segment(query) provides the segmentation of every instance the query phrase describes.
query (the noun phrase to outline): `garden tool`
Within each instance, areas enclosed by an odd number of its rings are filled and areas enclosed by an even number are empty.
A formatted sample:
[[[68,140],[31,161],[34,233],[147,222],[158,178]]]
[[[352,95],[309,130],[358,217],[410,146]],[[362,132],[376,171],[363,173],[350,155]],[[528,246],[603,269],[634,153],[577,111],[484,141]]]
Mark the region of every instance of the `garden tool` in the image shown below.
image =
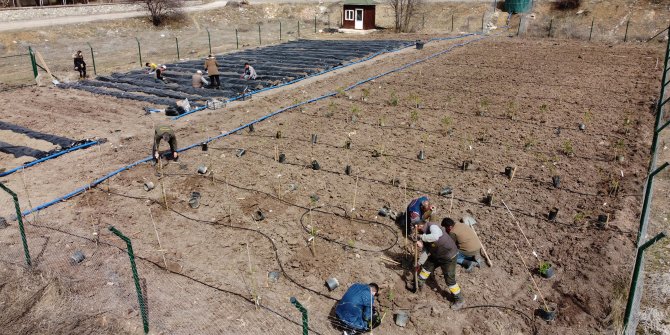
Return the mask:
[[[471,227],[471,228],[477,237],[479,240],[479,238],[474,228],[474,226],[477,222],[476,221],[472,216],[467,215],[462,218],[463,223]],[[489,267],[492,267],[492,262],[488,255],[484,246],[482,242],[481,249],[482,253],[485,258],[486,262]]]

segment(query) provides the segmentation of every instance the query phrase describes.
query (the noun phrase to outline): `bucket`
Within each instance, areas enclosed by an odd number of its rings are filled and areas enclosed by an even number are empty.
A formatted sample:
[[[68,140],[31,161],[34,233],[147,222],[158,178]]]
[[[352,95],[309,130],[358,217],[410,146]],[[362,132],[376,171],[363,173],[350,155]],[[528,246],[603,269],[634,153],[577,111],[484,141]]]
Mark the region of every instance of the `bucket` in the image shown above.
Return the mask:
[[[417,50],[422,50],[424,45],[424,42],[416,40],[415,45]]]
[[[537,314],[545,321],[551,321],[555,320],[557,313],[557,309],[553,307],[549,307],[547,311],[545,308],[540,308],[537,310]]]
[[[551,209],[548,215],[548,220],[551,221],[555,221],[557,216],[558,210],[559,209],[555,207]]]
[[[278,158],[279,163],[284,163],[286,159],[286,158],[285,154],[281,153]]]
[[[333,277],[326,280],[326,285],[330,291],[332,291],[339,287],[339,283],[337,279]]]
[[[72,264],[78,264],[82,262],[85,258],[85,255],[80,251],[75,251],[75,252],[70,258]]]
[[[241,148],[237,150],[236,156],[239,157],[243,156],[246,152],[246,150]]]
[[[313,160],[311,164],[313,170],[320,170],[320,166],[318,162],[315,160]]]
[[[352,171],[350,164],[349,166],[348,164],[345,168],[345,173],[346,175],[350,175]]]
[[[200,165],[197,170],[198,173],[200,174],[204,174],[206,173],[208,169],[207,166],[203,165]]]
[[[560,184],[561,177],[557,175],[552,177],[552,183],[555,188],[559,188]]]
[[[401,327],[405,327],[407,323],[409,320],[409,315],[407,312],[403,311],[398,311],[395,315],[395,322],[397,326]]]
[[[145,182],[144,185],[144,190],[147,191],[147,192],[152,190],[155,186],[152,181],[151,183],[149,180],[149,182]]]

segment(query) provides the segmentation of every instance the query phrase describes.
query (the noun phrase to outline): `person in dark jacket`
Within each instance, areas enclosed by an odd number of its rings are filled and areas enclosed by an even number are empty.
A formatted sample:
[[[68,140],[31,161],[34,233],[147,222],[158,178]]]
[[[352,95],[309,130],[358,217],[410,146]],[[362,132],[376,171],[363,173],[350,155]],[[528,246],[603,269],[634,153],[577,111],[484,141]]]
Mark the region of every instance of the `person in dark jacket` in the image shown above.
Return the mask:
[[[416,227],[421,234],[418,236],[417,247],[422,250],[419,260],[420,271],[418,280],[420,289],[424,286],[425,282],[436,267],[441,267],[447,286],[453,297],[454,302],[450,308],[456,310],[462,308],[464,303],[460,287],[456,281],[456,269],[458,249],[453,239],[443,231],[439,224],[431,222],[420,222]]]
[[[79,78],[82,79],[86,78],[86,64],[83,57],[82,51],[78,50],[73,56],[74,64],[74,69],[79,72]]]
[[[425,222],[429,220],[431,216],[434,209],[431,205],[429,200],[427,196],[423,196],[416,199],[413,199],[408,206],[406,212],[406,218],[408,225],[409,230],[413,230],[413,227],[420,222]]]
[[[152,155],[155,161],[158,161],[159,157],[159,145],[161,140],[163,140],[169,144],[173,160],[178,160],[177,145],[177,141],[176,136],[173,130],[170,126],[166,125],[158,125],[155,129],[155,133],[153,146],[152,151]]]
[[[342,298],[337,304],[335,312],[341,326],[344,330],[344,335],[352,335],[366,332],[379,325],[379,318],[374,307],[374,297],[379,295],[379,288],[377,284],[373,283],[368,284],[358,283],[354,283],[347,291]]]
[[[168,82],[167,78],[164,77],[164,74],[167,69],[168,68],[164,65],[161,65],[161,66],[157,68],[155,72],[156,76],[156,82],[160,81],[159,80],[165,83],[169,83]]]

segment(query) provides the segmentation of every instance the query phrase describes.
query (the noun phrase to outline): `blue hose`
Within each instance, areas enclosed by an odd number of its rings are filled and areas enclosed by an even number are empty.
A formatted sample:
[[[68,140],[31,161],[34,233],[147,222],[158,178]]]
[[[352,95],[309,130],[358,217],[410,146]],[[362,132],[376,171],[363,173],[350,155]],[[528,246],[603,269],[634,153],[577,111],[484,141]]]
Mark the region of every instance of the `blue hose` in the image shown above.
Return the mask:
[[[34,161],[27,163],[23,165],[4,172],[0,173],[0,177],[6,176],[20,170],[36,165],[40,163],[57,157],[76,150],[83,149],[100,143],[97,141],[92,141],[58,152],[53,154]]]
[[[252,125],[263,121],[276,115],[303,105],[308,104],[328,98],[337,95],[339,92],[333,92],[301,102],[278,110],[246,124],[229,131],[208,139],[177,150],[177,152],[183,152],[199,146],[204,143],[208,143],[221,138],[231,135]],[[102,177],[61,197],[28,210],[21,212],[23,216],[46,208],[65,200],[94,187],[101,183],[105,180],[123,171],[127,170],[140,164],[152,160],[150,156],[121,168]],[[346,88],[345,92],[377,78],[405,69],[409,67],[426,61],[448,52],[458,47],[464,46],[489,36],[483,36],[476,39],[455,45],[444,50],[394,69],[358,82]],[[463,35],[451,38],[445,38],[444,40],[460,38],[480,34],[476,33]],[[183,114],[179,117],[187,115]]]

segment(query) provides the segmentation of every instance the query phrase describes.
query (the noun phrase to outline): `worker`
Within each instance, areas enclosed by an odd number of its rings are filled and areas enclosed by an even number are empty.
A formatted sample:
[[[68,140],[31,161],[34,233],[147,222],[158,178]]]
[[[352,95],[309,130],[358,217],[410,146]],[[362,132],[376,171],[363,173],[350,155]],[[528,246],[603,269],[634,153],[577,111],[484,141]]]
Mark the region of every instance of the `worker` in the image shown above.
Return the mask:
[[[177,141],[176,136],[173,130],[170,126],[166,125],[158,125],[155,129],[154,143],[153,145],[152,154],[155,161],[158,161],[160,156],[159,150],[159,146],[161,139],[168,143],[170,147],[172,157],[174,160],[178,160],[177,145]]]
[[[204,78],[203,73],[201,70],[197,70],[195,74],[193,74],[192,79],[192,86],[195,88],[202,88],[204,84],[204,86],[205,86],[209,85],[209,82]]]
[[[218,64],[214,55],[210,54],[206,60],[205,59],[204,68],[207,72],[211,83],[211,87],[218,89],[220,89],[220,81],[219,77],[220,73],[218,68],[219,64]]]
[[[378,326],[380,322],[379,317],[374,306],[374,297],[379,295],[379,286],[375,283],[366,284],[362,283],[355,283],[347,290],[342,298],[337,304],[335,311],[340,327],[344,329],[344,335],[354,335],[366,332]]]
[[[407,208],[406,215],[406,220],[409,224],[408,228],[412,228],[415,225],[420,222],[427,222],[430,218],[435,208],[434,206],[431,206],[430,202],[427,196],[423,196],[418,198],[411,201]]]
[[[79,79],[83,79],[87,77],[86,70],[86,64],[83,57],[82,51],[78,50],[73,56],[74,65],[74,69],[79,72]]]
[[[146,69],[148,74],[152,74],[153,73],[157,70],[158,66],[154,63],[147,62],[146,64],[145,62]]]
[[[167,78],[164,77],[164,74],[167,68],[165,65],[162,65],[156,69],[156,82],[160,81],[159,80],[164,82],[165,83],[169,82],[168,81]]]
[[[484,262],[480,255],[482,244],[475,232],[471,227],[462,222],[455,223],[451,218],[445,217],[440,224],[455,242],[459,250],[457,258],[457,263],[465,268],[465,271],[469,273],[473,271],[475,267],[480,267]]]
[[[458,249],[454,241],[449,235],[444,233],[440,226],[436,223],[432,222],[419,222],[416,227],[420,234],[417,238],[417,246],[421,251],[415,271],[418,272],[418,287],[414,289],[422,289],[430,275],[437,267],[441,267],[448,288],[453,298],[453,303],[451,308],[455,310],[462,308],[464,303],[460,287],[456,281],[456,261]]]
[[[255,69],[248,63],[245,63],[244,66],[244,70],[243,75],[239,78],[243,79],[250,80],[255,80],[257,76]]]

